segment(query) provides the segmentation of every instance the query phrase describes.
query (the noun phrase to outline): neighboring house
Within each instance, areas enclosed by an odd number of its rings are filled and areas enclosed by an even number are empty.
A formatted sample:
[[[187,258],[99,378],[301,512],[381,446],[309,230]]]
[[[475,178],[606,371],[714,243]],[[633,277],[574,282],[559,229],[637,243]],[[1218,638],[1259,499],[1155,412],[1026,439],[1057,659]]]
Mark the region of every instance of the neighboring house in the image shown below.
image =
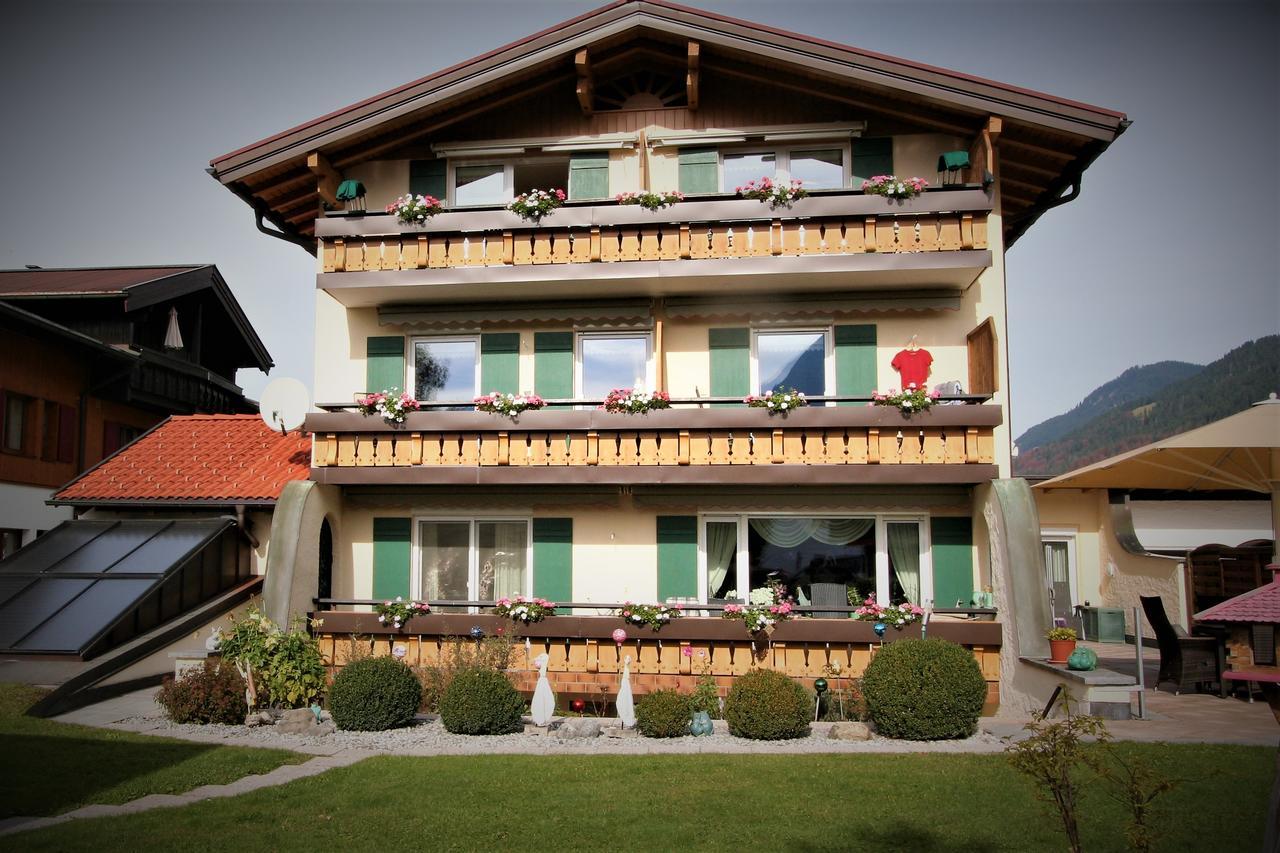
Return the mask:
[[[619,2],[214,160],[210,172],[288,239],[317,254],[315,396],[326,411],[306,418],[314,439],[308,506],[333,526],[332,609],[390,597],[481,602],[520,593],[580,604],[656,601],[711,604],[746,597],[778,578],[801,601],[845,607],[845,593],[954,608],[993,582],[983,510],[993,479],[1011,476],[1004,251],[1047,210],[1076,196],[1082,173],[1128,125],[1122,113],[660,2]],[[970,396],[908,418],[868,401],[913,375],[931,387],[955,381]],[[354,394],[404,388],[426,405],[398,427],[348,411]],[[870,626],[845,619],[804,625],[805,638],[863,662]],[[669,392],[672,409],[633,417],[599,412],[602,397],[617,387]],[[532,391],[557,404],[514,419],[471,411],[474,396]],[[778,206],[738,197],[734,188],[761,178],[802,181],[810,197]],[[567,202],[538,223],[505,210],[514,197],[534,188],[566,190]],[[785,386],[809,394],[810,406],[784,417],[743,406],[742,397]],[[926,177],[933,185],[916,199],[894,200],[863,191],[863,180],[891,174]],[[434,195],[445,208],[422,225],[404,225],[381,209],[406,193]],[[1000,625],[939,624],[937,631],[994,655],[1000,647]],[[617,202],[615,195],[680,190],[685,200],[655,212]],[[379,630],[358,612],[325,615],[334,632]],[[602,643],[568,668],[599,667],[613,643]],[[807,653],[784,666],[811,677],[822,670]],[[370,214],[340,209],[362,187]],[[670,662],[637,658],[644,678]],[[576,637],[596,637],[601,627],[575,626]],[[801,627],[779,625],[776,642]]]
[[[254,407],[234,381],[237,368],[270,369],[272,360],[215,266],[208,265],[160,267],[0,270],[0,475],[0,533],[5,557],[70,514],[44,504],[53,490],[106,457],[170,414],[252,412]]]

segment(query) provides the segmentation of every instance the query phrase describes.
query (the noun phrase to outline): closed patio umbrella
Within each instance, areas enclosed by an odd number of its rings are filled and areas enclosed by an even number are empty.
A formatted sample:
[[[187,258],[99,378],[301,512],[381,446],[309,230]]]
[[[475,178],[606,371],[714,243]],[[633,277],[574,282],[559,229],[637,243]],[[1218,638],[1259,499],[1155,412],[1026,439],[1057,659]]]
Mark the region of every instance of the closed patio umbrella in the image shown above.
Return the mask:
[[[171,307],[168,320],[168,324],[164,341],[164,347],[171,349],[182,349],[184,345],[178,322],[176,307]]]

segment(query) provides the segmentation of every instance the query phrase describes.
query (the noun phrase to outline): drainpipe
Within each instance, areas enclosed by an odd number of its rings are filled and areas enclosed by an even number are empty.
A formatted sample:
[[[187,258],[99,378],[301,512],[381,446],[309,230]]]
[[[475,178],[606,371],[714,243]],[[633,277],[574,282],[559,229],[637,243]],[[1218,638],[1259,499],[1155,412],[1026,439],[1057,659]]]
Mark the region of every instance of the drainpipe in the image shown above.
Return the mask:
[[[254,549],[260,548],[260,543],[256,536],[251,532],[250,527],[246,520],[246,507],[242,504],[235,505],[235,512],[236,522],[238,527]]]
[[[253,208],[256,217],[255,226],[261,233],[302,247],[312,254],[316,252],[316,239],[304,237],[273,218],[266,203],[255,197],[235,181],[225,186]],[[216,171],[210,167],[205,170],[213,179],[218,180]],[[271,221],[279,230],[268,228],[264,225],[264,219]]]

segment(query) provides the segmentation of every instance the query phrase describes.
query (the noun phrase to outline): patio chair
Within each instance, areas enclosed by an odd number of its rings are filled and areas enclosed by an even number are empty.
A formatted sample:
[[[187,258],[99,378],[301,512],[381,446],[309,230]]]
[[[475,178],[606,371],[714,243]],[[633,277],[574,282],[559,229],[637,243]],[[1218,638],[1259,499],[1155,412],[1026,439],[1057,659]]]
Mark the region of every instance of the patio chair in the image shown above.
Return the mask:
[[[842,583],[823,583],[815,582],[810,585],[811,603],[812,607],[827,606],[833,606],[844,607],[848,606],[846,585]],[[819,611],[815,610],[810,614],[816,618],[848,618],[848,613],[841,611]]]
[[[1221,677],[1219,666],[1218,640],[1210,637],[1195,637],[1186,635],[1185,631],[1169,622],[1160,596],[1141,596],[1140,600],[1147,620],[1155,633],[1160,654],[1160,665],[1155,687],[1170,681],[1175,684],[1175,695],[1192,686],[1198,690],[1204,685],[1219,685]]]

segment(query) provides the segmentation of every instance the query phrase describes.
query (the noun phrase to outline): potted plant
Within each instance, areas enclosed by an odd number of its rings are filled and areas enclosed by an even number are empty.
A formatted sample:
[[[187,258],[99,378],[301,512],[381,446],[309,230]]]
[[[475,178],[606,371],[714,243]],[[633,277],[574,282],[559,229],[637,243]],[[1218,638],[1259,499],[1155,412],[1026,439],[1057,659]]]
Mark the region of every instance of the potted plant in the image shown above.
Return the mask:
[[[1051,653],[1049,662],[1056,663],[1065,663],[1076,647],[1077,635],[1074,629],[1063,627],[1055,627],[1046,632],[1046,636],[1049,641]]]

